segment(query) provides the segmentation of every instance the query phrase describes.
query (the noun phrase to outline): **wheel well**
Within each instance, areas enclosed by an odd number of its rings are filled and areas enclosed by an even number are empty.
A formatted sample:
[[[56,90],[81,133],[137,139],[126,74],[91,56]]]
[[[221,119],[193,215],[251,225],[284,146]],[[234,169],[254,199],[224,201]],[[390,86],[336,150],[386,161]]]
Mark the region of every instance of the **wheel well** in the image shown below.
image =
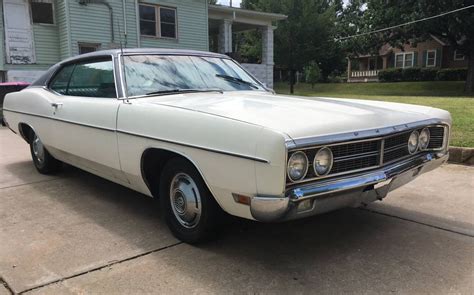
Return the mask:
[[[31,139],[34,133],[34,131],[32,127],[25,123],[19,123],[19,127],[18,128],[21,135],[24,140],[29,144],[31,143]]]
[[[150,148],[145,151],[142,156],[141,161],[141,168],[142,176],[146,184],[154,197],[157,197],[159,193],[159,180],[162,173],[164,167],[169,160],[177,157],[182,158],[194,165],[194,164],[185,157],[180,154],[167,150],[154,148]]]

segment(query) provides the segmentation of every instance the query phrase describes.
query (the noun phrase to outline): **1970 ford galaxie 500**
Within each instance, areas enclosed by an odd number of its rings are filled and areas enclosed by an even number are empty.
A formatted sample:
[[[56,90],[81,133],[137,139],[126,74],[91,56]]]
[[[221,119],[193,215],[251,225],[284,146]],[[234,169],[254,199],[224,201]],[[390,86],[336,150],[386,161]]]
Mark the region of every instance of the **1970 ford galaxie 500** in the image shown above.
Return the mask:
[[[439,166],[446,161],[451,118],[449,112],[427,107],[382,102],[325,98],[304,99],[299,97],[276,95],[227,56],[213,53],[189,51],[146,49],[127,49],[103,51],[78,56],[64,61],[54,66],[29,87],[19,92],[7,95],[4,107],[5,118],[9,128],[29,143],[34,164],[40,173],[53,173],[65,162],[150,196],[157,197],[171,231],[181,240],[192,243],[200,241],[213,233],[219,220],[221,210],[236,216],[268,222],[300,218],[348,206],[358,206],[384,198],[388,192]]]

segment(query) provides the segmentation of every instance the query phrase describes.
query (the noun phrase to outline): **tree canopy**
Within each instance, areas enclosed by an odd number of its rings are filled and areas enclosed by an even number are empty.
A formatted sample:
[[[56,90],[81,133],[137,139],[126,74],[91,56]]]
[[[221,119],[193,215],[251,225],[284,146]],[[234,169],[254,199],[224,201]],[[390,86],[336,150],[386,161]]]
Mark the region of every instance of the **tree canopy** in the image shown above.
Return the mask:
[[[472,93],[474,89],[474,7],[454,13],[377,33],[349,39],[344,42],[345,47],[354,53],[375,53],[383,44],[388,43],[393,47],[401,47],[405,44],[411,43],[415,45],[419,42],[430,39],[432,35],[448,41],[449,45],[464,52],[468,59],[468,77],[466,83],[466,91]],[[340,36],[349,36],[361,33],[368,32],[434,16],[457,9],[474,5],[474,0],[351,0],[343,10],[339,17],[338,27]]]
[[[295,80],[295,75],[297,71],[302,71],[307,64],[312,61],[317,62],[323,77],[327,77],[331,73],[344,68],[344,55],[340,49],[338,44],[333,40],[336,32],[336,17],[337,13],[342,7],[341,1],[321,0],[242,0],[242,7],[248,9],[285,14],[288,15],[288,19],[280,22],[274,36],[275,52],[275,64],[280,67],[290,71],[290,91],[293,92],[293,87]]]

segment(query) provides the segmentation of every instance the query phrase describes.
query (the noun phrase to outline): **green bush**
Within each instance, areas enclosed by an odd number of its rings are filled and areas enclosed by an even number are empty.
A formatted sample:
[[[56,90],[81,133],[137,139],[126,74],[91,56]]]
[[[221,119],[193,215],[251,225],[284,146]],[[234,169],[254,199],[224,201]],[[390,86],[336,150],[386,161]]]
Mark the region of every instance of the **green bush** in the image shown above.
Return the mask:
[[[421,77],[420,73],[421,69],[419,68],[409,68],[402,70],[402,81],[419,81]]]
[[[396,68],[392,68],[388,69],[379,71],[378,76],[380,81],[385,82],[391,82],[398,81],[402,81],[402,69]]]
[[[420,77],[419,81],[432,81],[436,80],[437,74],[439,70],[434,68],[422,68],[420,71]]]
[[[305,81],[313,86],[311,87],[314,88],[314,84],[318,82],[319,81],[321,77],[321,73],[320,69],[318,65],[315,61],[311,61],[304,69],[305,79]]]
[[[466,80],[467,74],[467,68],[447,69],[425,68],[408,68],[404,69],[398,68],[389,68],[391,69],[381,70],[378,72],[379,81],[384,82],[414,81],[436,81],[434,80],[443,81],[462,81]]]
[[[465,68],[453,68],[451,69],[442,69],[437,72],[437,74],[436,79],[440,81],[462,81],[466,80],[467,76],[467,69]]]

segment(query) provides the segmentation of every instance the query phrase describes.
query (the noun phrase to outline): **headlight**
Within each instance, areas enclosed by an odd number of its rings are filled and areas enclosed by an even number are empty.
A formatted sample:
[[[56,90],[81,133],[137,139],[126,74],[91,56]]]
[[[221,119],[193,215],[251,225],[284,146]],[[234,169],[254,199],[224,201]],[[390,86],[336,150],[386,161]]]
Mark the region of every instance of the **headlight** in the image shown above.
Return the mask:
[[[419,141],[419,132],[415,130],[410,135],[408,142],[408,150],[410,154],[414,154],[418,149]]]
[[[325,175],[329,173],[332,167],[333,161],[333,156],[332,152],[329,148],[325,147],[319,150],[316,155],[314,159],[313,167],[316,174],[316,175],[321,176]]]
[[[302,179],[306,176],[308,168],[308,159],[305,153],[301,152],[296,152],[292,154],[288,161],[287,170],[287,174],[290,180],[293,181],[298,181]]]
[[[420,133],[419,138],[419,146],[421,150],[426,150],[428,147],[430,139],[430,132],[428,128],[424,128]]]

